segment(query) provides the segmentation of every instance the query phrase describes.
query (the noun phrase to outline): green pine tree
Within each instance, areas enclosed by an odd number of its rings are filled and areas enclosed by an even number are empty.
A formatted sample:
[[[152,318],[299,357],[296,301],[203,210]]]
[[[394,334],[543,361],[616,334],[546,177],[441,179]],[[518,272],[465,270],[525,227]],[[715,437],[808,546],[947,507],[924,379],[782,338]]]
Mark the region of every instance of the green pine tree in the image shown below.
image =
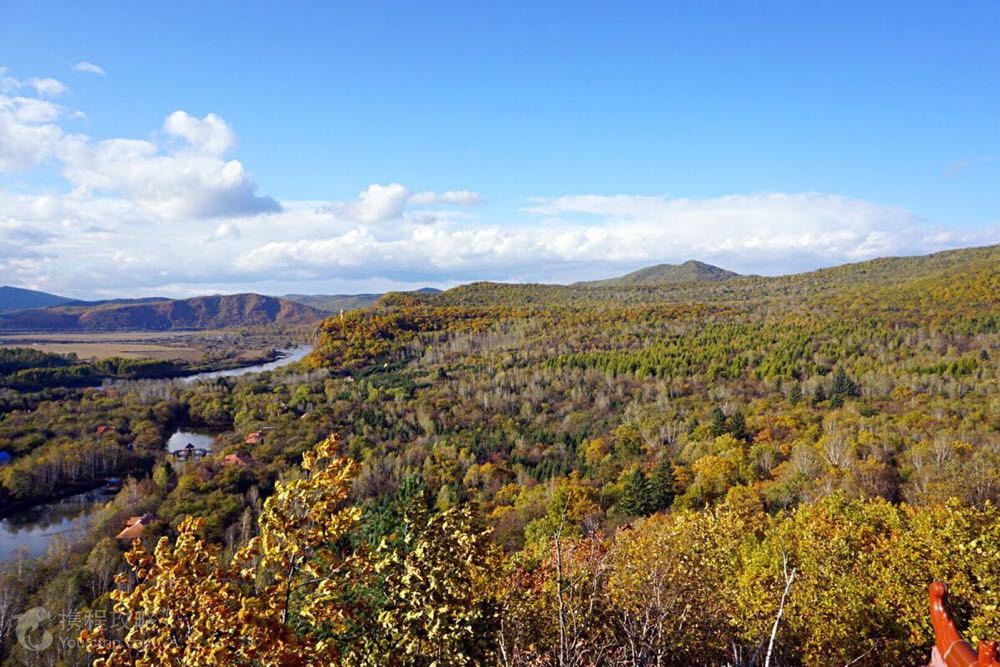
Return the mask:
[[[638,465],[625,475],[622,497],[620,503],[621,509],[628,514],[635,516],[643,516],[650,513],[652,503],[649,483],[645,474]]]
[[[651,505],[650,510],[655,511],[664,510],[672,506],[675,496],[676,479],[674,474],[673,465],[667,456],[663,456],[654,470],[649,482]]]
[[[847,375],[843,368],[838,367],[834,374],[831,384],[830,391],[830,399],[832,407],[840,407],[844,404],[845,399],[856,394],[857,390],[856,385]]]
[[[797,405],[801,400],[803,396],[801,386],[798,382],[792,386],[792,387],[788,395],[788,399],[789,403],[793,406]]]
[[[817,384],[812,401],[813,405],[817,405],[823,402],[827,399],[825,391],[822,384]]]
[[[696,415],[692,414],[688,420],[686,427],[687,434],[689,435],[693,433],[699,424],[698,420]]]
[[[710,435],[713,437],[717,437],[727,432],[726,418],[724,413],[720,407],[716,406],[712,410]]]
[[[737,439],[741,441],[748,442],[750,439],[750,433],[747,426],[745,418],[742,411],[738,410],[730,417],[729,424],[729,432]]]

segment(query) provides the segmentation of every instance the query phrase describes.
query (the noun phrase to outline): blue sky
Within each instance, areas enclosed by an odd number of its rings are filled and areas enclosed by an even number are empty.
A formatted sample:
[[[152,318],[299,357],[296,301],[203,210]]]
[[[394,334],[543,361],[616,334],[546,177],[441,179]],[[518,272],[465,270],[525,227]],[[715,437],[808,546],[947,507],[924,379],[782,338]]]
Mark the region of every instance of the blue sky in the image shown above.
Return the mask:
[[[6,1],[0,7],[0,154],[0,281],[85,296],[220,291],[350,291],[431,284],[445,286],[477,278],[558,281],[604,276],[646,264],[694,257],[739,270],[773,274],[871,257],[1000,242],[1000,4],[982,3],[286,3],[59,3]],[[40,89],[32,80],[58,81]]]

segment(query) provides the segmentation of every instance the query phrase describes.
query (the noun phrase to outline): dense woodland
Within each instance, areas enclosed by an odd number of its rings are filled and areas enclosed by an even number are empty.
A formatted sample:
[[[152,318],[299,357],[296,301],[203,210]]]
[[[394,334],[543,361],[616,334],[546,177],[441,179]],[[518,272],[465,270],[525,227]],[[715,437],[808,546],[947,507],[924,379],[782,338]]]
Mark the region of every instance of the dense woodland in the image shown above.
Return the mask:
[[[79,542],[55,541],[45,557],[8,563],[0,579],[0,639],[6,664],[198,665],[765,665],[837,665],[924,664],[932,643],[925,591],[935,577],[950,582],[956,615],[969,638],[1000,637],[1000,475],[1000,246],[916,258],[881,260],[781,278],[743,277],[661,284],[604,282],[571,286],[473,284],[437,294],[389,294],[372,307],[328,319],[306,364],[273,373],[187,385],[164,380],[121,381],[114,388],[0,392],[0,441],[15,457],[0,473],[5,497],[31,497],[88,474],[127,470],[132,476]],[[168,429],[183,422],[229,429],[209,459],[171,464],[162,451]],[[37,605],[50,611],[52,635],[86,642],[54,642],[43,654],[27,650],[12,637],[14,615]],[[149,512],[156,518],[135,546],[113,540],[126,517]],[[249,465],[222,465],[230,452],[248,455]],[[245,445],[245,434],[262,430],[263,442]],[[770,641],[783,596],[783,615]]]
[[[183,374],[185,365],[173,361],[111,357],[93,361],[81,361],[74,355],[64,355],[45,353],[28,348],[16,347],[12,348],[0,348],[0,384],[3,388],[22,392],[43,390],[48,388],[81,387],[102,383],[106,379],[137,379],[167,377]]]

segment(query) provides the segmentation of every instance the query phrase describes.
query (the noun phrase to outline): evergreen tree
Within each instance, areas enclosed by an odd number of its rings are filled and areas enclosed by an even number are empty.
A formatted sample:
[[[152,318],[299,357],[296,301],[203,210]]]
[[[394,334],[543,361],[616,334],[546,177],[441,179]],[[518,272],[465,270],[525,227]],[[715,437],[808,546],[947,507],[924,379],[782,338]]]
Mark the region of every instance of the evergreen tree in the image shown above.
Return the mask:
[[[692,434],[698,426],[699,424],[698,420],[696,415],[692,414],[689,419],[686,426],[687,432],[688,435]]]
[[[725,415],[720,407],[714,406],[712,413],[712,417],[710,435],[713,437],[717,437],[727,432],[726,419]]]
[[[405,518],[406,514],[426,513],[430,507],[432,498],[425,486],[423,478],[419,474],[409,473],[404,476],[395,492],[391,494],[375,499],[365,507],[359,527],[359,536],[370,545],[378,545],[383,539],[391,536],[395,544],[403,545],[401,541],[405,533]]]
[[[817,405],[825,401],[827,397],[824,389],[821,383],[819,385],[818,383],[814,392],[812,401],[813,405]]]
[[[729,424],[729,432],[737,439],[744,442],[748,442],[751,436],[747,427],[746,421],[742,411],[738,410],[730,417]]]
[[[841,407],[845,399],[856,394],[857,388],[855,384],[847,375],[843,368],[838,367],[834,374],[831,384],[830,395],[831,405],[834,407]]]
[[[676,480],[671,462],[668,457],[663,456],[654,471],[649,483],[650,489],[651,511],[659,511],[669,508],[674,502]]]
[[[803,395],[800,383],[795,383],[792,387],[788,395],[788,399],[789,403],[793,406],[797,405],[801,400]]]
[[[621,509],[628,514],[635,516],[643,516],[650,513],[652,503],[649,482],[641,468],[637,466],[625,475],[622,497],[620,503]]]

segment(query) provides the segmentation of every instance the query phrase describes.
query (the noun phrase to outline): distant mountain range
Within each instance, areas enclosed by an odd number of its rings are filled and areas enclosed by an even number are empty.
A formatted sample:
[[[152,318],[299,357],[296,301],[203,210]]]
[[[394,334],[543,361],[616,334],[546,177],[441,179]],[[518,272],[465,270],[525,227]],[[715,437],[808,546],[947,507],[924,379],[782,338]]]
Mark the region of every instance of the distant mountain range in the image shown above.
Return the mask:
[[[43,292],[10,286],[0,286],[0,313],[11,311],[34,308],[43,308],[72,302],[73,299]]]
[[[77,302],[47,307],[0,313],[0,331],[154,331],[220,328],[274,324],[309,324],[327,317],[328,313],[309,306],[283,299],[255,294],[208,296],[177,300],[159,298],[89,303]]]
[[[575,283],[574,286],[652,286],[687,283],[703,281],[717,281],[740,277],[740,274],[698,261],[690,260],[678,265],[668,264],[660,264],[640,269],[622,276],[608,279]]]
[[[307,324],[321,320],[342,310],[352,310],[372,306],[383,294],[331,295],[290,295],[279,297],[245,294],[174,299],[159,297],[82,301],[38,291],[3,286],[0,290],[0,331],[39,331],[54,332],[77,331],[154,331],[221,328],[279,323],[290,324]],[[424,288],[414,292],[424,295],[438,294],[440,290]]]
[[[615,278],[561,285],[474,282],[444,291],[431,288],[385,294],[264,296],[257,294],[209,296],[178,300],[156,297],[89,302],[75,301],[60,296],[12,287],[0,287],[0,331],[96,331],[209,329],[282,323],[305,324],[316,322],[339,312],[370,307],[380,300],[387,305],[411,304],[483,306],[502,305],[549,305],[612,302],[620,304],[737,301],[762,298],[818,295],[861,286],[889,286],[904,281],[994,266],[1000,261],[1000,245],[942,252],[918,257],[883,258],[784,276],[743,275],[698,261],[650,266]]]

